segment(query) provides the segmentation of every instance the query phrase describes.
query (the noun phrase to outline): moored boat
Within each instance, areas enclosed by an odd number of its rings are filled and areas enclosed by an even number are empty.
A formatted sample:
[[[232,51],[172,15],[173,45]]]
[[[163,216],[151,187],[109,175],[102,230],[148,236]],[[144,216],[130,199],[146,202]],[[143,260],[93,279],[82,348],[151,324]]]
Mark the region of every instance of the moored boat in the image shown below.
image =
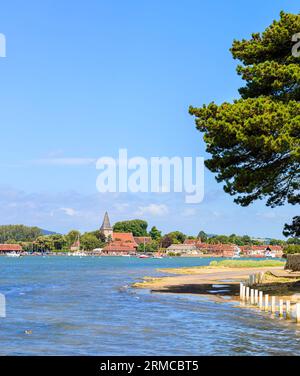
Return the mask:
[[[12,258],[17,258],[21,257],[20,253],[14,252],[10,252],[6,253],[6,256]]]

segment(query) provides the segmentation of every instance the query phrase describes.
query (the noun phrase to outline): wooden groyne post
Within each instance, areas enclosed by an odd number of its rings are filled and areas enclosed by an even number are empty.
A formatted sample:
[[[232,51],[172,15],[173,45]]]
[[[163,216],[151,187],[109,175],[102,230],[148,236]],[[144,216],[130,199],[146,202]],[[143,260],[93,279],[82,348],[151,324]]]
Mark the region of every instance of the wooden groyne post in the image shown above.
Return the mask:
[[[263,292],[261,291],[259,291],[259,307],[262,311],[263,307]]]
[[[257,306],[258,304],[258,294],[259,292],[256,288],[254,291],[254,302]]]
[[[273,296],[271,298],[271,312],[274,313],[276,312],[276,298],[277,297]]]
[[[289,299],[287,302],[286,300],[286,319],[290,319],[291,315],[291,307]]]
[[[246,290],[246,301],[248,302],[249,301],[250,293],[250,289],[247,285]]]
[[[296,323],[300,323],[300,303],[297,303],[296,306]]]
[[[244,283],[240,283],[240,299],[246,303],[252,306],[258,306],[258,308],[266,312],[270,311],[273,315],[277,313],[280,318],[286,317],[284,318],[288,321],[291,317],[295,318],[296,323],[300,325],[300,303],[295,303],[295,312],[293,306],[293,316],[292,314],[291,303],[290,299],[285,301],[282,299],[277,300],[276,296],[270,296],[257,289],[253,289],[250,287],[254,284],[261,282],[264,276],[264,273],[250,275],[248,279]],[[269,306],[269,297],[271,301]]]
[[[264,307],[266,312],[268,312],[269,308],[269,296],[267,293],[265,296],[265,307]]]
[[[283,299],[280,299],[279,302],[279,316],[282,317],[283,317]]]

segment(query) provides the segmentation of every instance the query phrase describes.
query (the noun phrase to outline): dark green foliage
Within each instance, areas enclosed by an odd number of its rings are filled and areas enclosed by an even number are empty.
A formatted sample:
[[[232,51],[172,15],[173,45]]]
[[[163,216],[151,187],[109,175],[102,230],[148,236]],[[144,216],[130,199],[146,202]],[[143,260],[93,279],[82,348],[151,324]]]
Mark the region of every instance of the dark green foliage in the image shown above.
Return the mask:
[[[113,231],[116,232],[132,232],[133,236],[147,236],[147,230],[148,224],[147,222],[143,220],[135,219],[136,220],[132,220],[117,222],[113,227]]]
[[[197,238],[198,237],[199,240],[200,238],[201,242],[205,242],[204,243],[206,242],[208,238],[207,234],[203,231],[201,230],[198,234]]]
[[[292,245],[286,245],[284,248],[284,253],[287,254],[300,254],[300,245],[298,244],[292,244],[294,245],[290,244]]]
[[[153,241],[144,245],[143,243],[138,245],[138,252],[156,252],[158,250],[159,246],[159,242],[153,240]]]
[[[169,236],[167,237],[171,238],[173,244],[179,244],[184,242],[186,238],[186,235],[179,231],[174,231],[169,233],[165,236]]]
[[[153,240],[157,240],[161,238],[162,234],[161,236],[162,232],[158,230],[155,226],[153,226],[150,231],[149,234]]]
[[[27,241],[32,241],[36,239],[38,237],[42,235],[42,230],[37,227],[30,227],[22,225],[3,225],[1,226],[0,227],[0,243],[7,243],[9,239],[11,243],[12,239],[14,242]]]
[[[98,248],[102,248],[104,244],[99,240],[95,234],[91,233],[86,233],[82,235],[80,239],[81,247],[84,251],[91,251],[94,249]]]
[[[300,31],[300,15],[288,14],[282,12],[279,21],[275,21],[262,33],[253,34],[250,40],[234,41],[231,51],[233,57],[243,63],[236,68],[238,73],[247,84],[239,90],[242,97],[232,103],[226,102],[220,105],[214,103],[198,108],[190,107],[190,113],[196,117],[196,125],[198,130],[204,133],[204,140],[207,145],[207,151],[212,157],[205,162],[208,169],[217,174],[216,178],[218,182],[225,182],[224,191],[233,196],[237,196],[234,201],[242,206],[246,206],[258,199],[266,198],[268,206],[274,207],[287,202],[294,205],[300,203],[300,89],[300,59],[292,56],[292,36]]]
[[[297,216],[293,218],[292,224],[288,225],[288,224],[285,225],[283,233],[285,236],[300,237],[300,216]]]

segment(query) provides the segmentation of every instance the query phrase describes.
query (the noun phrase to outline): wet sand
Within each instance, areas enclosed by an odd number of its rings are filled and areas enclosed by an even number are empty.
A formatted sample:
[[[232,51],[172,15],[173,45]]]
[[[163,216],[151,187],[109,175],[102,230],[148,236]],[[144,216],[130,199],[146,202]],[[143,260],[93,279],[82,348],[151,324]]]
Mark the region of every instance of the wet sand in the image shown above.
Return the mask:
[[[153,292],[160,293],[170,293],[193,294],[206,295],[220,299],[228,299],[235,300],[239,298],[239,283],[247,280],[250,274],[261,272],[266,273],[266,279],[263,284],[256,286],[261,290],[283,298],[288,297],[296,302],[300,297],[300,275],[293,275],[289,276],[283,269],[283,267],[236,268],[212,267],[194,267],[192,268],[166,269],[160,269],[159,271],[170,274],[177,274],[174,276],[167,276],[159,278],[155,278],[145,277],[143,281],[139,283],[135,283],[132,287],[149,289]]]

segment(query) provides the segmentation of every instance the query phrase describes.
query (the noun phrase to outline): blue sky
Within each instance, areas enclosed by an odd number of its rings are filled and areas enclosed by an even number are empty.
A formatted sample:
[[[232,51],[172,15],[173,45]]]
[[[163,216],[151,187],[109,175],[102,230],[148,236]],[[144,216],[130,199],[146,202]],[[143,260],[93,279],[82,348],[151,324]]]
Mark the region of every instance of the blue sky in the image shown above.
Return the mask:
[[[229,50],[233,39],[248,38],[252,32],[261,31],[279,16],[280,9],[298,14],[299,8],[294,1],[259,1],[243,2],[239,0],[193,1],[115,1],[88,0],[84,1],[11,1],[1,5],[0,30],[7,38],[7,57],[0,59],[1,142],[0,155],[1,180],[0,185],[0,224],[23,223],[62,232],[75,228],[85,231],[98,228],[105,210],[110,212],[112,221],[140,217],[166,232],[177,228],[189,234],[197,234],[201,228],[210,233],[247,234],[258,236],[281,237],[283,224],[297,214],[295,207],[267,208],[261,201],[247,208],[238,207],[222,190],[222,185],[216,183],[212,174],[205,170],[205,199],[200,205],[186,205],[181,194],[99,194],[96,189],[97,169],[89,160],[106,155],[116,157],[120,148],[127,148],[130,157],[137,156],[206,156],[201,134],[195,130],[194,120],[188,113],[189,105],[199,106],[213,100],[219,103],[237,98],[237,90],[241,83],[235,72],[237,62],[232,59]]]

